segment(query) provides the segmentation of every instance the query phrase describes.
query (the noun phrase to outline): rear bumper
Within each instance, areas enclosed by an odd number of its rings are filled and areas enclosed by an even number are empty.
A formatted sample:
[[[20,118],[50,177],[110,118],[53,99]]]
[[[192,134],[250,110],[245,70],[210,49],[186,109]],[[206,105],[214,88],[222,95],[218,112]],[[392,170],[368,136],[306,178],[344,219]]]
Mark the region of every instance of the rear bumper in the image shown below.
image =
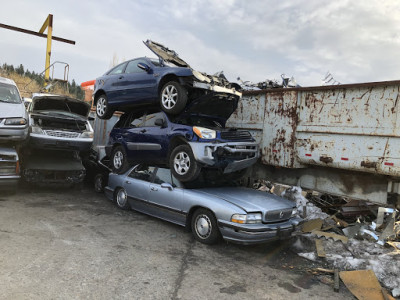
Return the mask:
[[[227,241],[242,244],[255,244],[268,242],[276,240],[288,239],[296,228],[300,223],[301,219],[297,218],[293,218],[289,220],[281,223],[250,225],[243,225],[230,222],[222,221],[218,221],[219,229],[221,233],[223,238]]]
[[[29,143],[32,147],[36,148],[45,149],[56,149],[69,150],[82,151],[86,151],[90,150],[93,140],[92,138],[67,138],[55,137],[38,134],[31,133],[30,136]]]
[[[255,163],[259,156],[259,147],[257,143],[240,142],[220,143],[189,142],[188,144],[190,145],[195,158],[199,162],[207,166],[223,169],[224,173],[229,173],[249,167]]]

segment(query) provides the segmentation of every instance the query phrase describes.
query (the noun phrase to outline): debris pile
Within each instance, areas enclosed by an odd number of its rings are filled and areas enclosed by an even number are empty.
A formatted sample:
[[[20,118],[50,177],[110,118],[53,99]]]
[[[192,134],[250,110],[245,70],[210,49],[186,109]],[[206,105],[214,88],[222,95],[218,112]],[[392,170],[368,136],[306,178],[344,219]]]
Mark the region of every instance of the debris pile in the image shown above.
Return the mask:
[[[313,261],[326,262],[335,269],[341,270],[339,273],[342,280],[354,295],[362,290],[362,286],[355,289],[353,280],[358,276],[365,277],[361,272],[367,272],[372,283],[375,274],[379,281],[375,288],[386,296],[384,289],[380,287],[379,282],[389,289],[394,297],[400,296],[400,256],[400,215],[397,209],[364,205],[347,199],[341,207],[336,206],[336,212],[331,215],[324,212],[316,205],[305,197],[306,193],[302,191],[300,187],[289,187],[280,195],[296,202],[299,215],[305,219],[296,241],[293,246],[298,255]],[[345,221],[352,217],[356,220],[353,222]],[[347,208],[342,210],[344,204]],[[325,205],[324,210],[327,210]],[[359,273],[352,273],[350,271]]]
[[[244,81],[239,78],[238,79],[240,85],[243,91],[244,90],[261,90],[279,88],[288,88],[301,87],[297,83],[294,77],[288,78],[285,74],[281,74],[281,82],[275,79],[271,80],[272,79],[267,79],[264,81],[260,81],[262,82],[255,83],[248,81]]]

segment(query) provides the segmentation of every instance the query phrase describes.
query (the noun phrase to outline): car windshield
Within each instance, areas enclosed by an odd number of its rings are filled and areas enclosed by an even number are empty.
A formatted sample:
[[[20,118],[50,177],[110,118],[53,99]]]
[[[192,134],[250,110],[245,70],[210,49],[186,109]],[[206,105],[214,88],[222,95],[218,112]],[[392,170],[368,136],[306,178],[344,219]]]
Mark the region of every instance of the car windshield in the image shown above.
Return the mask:
[[[16,87],[12,85],[0,83],[0,102],[13,103],[21,103],[22,101],[19,95],[18,91]]]
[[[203,170],[197,179],[194,181],[182,183],[183,186],[187,189],[213,188],[216,187],[232,187],[241,186],[239,181],[240,177],[238,174],[224,174],[223,176],[216,170]]]
[[[222,128],[223,126],[215,119],[207,117],[191,115],[191,116],[180,117],[173,120],[174,123],[191,126],[198,126],[210,128]]]

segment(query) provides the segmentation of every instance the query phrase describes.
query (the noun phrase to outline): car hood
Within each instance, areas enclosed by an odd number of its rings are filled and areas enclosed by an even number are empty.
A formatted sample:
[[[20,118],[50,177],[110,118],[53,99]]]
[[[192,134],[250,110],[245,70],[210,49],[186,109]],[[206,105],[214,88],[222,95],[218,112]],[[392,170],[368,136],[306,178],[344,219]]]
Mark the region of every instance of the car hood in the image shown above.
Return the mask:
[[[52,95],[46,96],[42,96],[34,97],[32,101],[32,112],[41,111],[52,110],[65,111],[69,112],[85,117],[87,117],[90,111],[90,105],[83,101],[65,96]]]
[[[25,107],[23,103],[10,103],[0,102],[0,119],[4,118],[19,117],[26,117],[26,112]]]
[[[188,105],[185,109],[176,119],[190,117],[192,115],[200,115],[204,117],[210,117],[214,119],[218,119],[224,127],[227,120],[237,108],[238,106],[239,97],[235,95],[229,94],[222,94],[211,92],[210,93],[195,99]]]
[[[169,62],[181,67],[185,67],[190,68],[190,67],[186,62],[182,60],[174,50],[171,50],[161,44],[154,42],[150,40],[146,40],[148,41],[143,42],[150,50],[160,58],[165,61]]]
[[[211,188],[197,189],[193,191],[217,197],[222,199],[239,207],[247,212],[263,212],[273,210],[283,209],[287,209],[295,207],[295,203],[287,199],[271,194],[264,192],[246,188],[234,187],[225,187],[221,188]]]

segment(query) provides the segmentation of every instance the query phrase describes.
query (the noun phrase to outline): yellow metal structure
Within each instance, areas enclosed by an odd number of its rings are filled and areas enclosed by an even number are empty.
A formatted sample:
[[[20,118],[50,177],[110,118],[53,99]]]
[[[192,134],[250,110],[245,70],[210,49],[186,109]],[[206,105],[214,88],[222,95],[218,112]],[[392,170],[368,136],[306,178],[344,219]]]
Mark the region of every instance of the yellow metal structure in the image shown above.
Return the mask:
[[[46,51],[45,70],[45,82],[49,82],[50,66],[51,49],[52,39],[53,19],[53,15],[51,14],[50,13],[39,31],[42,35],[47,28],[47,46]]]

